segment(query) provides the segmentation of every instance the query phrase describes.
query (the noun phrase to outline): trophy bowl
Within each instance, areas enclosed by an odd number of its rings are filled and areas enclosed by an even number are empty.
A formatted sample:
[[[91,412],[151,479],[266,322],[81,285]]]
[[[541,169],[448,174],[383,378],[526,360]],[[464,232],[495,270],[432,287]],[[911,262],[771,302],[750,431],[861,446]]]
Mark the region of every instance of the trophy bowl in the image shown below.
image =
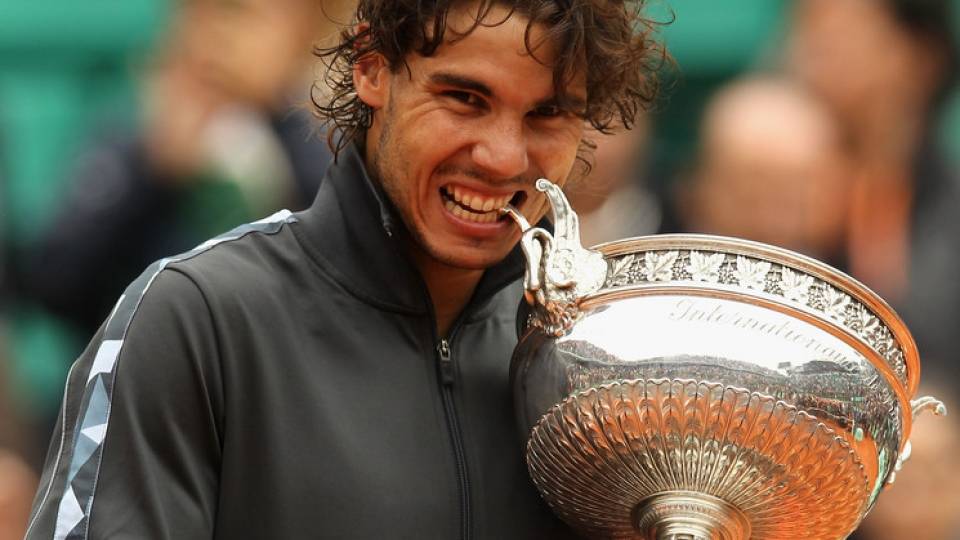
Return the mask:
[[[530,475],[547,503],[562,519],[588,537],[670,539],[843,539],[855,529],[910,454],[908,438],[913,418],[924,409],[944,414],[944,405],[931,397],[914,399],[920,377],[916,345],[900,318],[882,299],[852,278],[816,260],[779,248],[739,239],[700,235],[663,235],[614,241],[588,250],[580,247],[577,217],[558,188],[542,179],[538,184],[553,206],[555,232],[530,227],[512,208],[505,209],[524,229],[521,245],[529,261],[524,285],[530,310],[511,364],[511,382]]]

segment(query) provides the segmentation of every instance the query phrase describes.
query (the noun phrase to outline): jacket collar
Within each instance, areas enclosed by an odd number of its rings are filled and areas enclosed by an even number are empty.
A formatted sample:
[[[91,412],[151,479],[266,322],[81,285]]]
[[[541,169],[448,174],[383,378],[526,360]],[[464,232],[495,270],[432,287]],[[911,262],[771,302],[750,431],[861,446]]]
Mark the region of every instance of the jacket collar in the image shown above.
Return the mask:
[[[416,314],[431,313],[430,300],[423,280],[403,246],[402,237],[408,233],[396,210],[378,183],[368,175],[358,148],[352,145],[341,153],[338,160],[328,169],[312,207],[297,215],[299,223],[294,229],[310,256],[324,272],[361,300],[388,310]],[[522,275],[526,263],[518,245],[505,259],[485,272],[467,309],[474,310],[487,303],[490,298]]]

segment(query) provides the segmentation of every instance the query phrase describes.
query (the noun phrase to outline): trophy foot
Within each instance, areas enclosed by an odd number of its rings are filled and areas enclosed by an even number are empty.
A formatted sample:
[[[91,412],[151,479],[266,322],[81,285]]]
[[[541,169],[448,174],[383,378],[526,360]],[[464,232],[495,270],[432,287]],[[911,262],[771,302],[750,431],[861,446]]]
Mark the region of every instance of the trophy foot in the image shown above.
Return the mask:
[[[774,397],[717,383],[675,379],[639,379],[618,381],[575,393],[550,409],[531,431],[526,458],[533,482],[557,515],[589,537],[660,540],[732,540],[753,537],[774,540],[831,540],[848,536],[865,512],[870,487],[862,464],[845,440],[818,419]]]
[[[634,511],[634,528],[648,540],[747,540],[750,536],[750,523],[746,516],[737,508],[721,499],[707,494],[687,491],[673,491],[659,493],[649,497],[639,503]]]

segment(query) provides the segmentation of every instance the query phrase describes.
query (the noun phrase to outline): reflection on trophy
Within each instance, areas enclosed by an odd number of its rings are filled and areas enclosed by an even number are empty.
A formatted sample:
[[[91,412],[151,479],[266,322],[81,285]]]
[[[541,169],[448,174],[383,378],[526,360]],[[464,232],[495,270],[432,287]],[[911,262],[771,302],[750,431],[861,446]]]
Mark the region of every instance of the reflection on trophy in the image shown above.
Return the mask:
[[[855,280],[819,262],[782,249],[743,240],[697,235],[665,235],[616,241],[588,250],[580,246],[578,220],[558,187],[542,179],[536,185],[552,202],[555,233],[531,227],[511,208],[504,209],[524,230],[521,245],[529,263],[524,283],[531,312],[511,366],[512,387],[530,475],[546,501],[561,518],[589,537],[667,539],[837,539],[850,535],[910,455],[909,434],[914,417],[927,409],[944,415],[945,405],[930,397],[913,399],[920,378],[916,345],[903,323],[885,302]]]

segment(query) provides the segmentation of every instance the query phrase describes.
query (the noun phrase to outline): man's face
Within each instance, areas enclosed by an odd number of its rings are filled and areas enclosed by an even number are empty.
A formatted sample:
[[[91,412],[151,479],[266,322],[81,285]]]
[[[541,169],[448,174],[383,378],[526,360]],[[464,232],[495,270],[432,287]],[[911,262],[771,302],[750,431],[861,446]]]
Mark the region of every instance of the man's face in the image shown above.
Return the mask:
[[[536,59],[525,52],[524,37],[527,20],[516,14],[496,26],[479,26],[464,38],[443,44],[433,56],[408,55],[409,73],[402,68],[393,72],[385,68],[361,73],[370,85],[358,84],[358,95],[375,109],[373,124],[367,135],[367,163],[399,211],[417,246],[434,260],[448,266],[469,269],[484,269],[503,259],[516,243],[521,232],[511,220],[500,218],[497,209],[512,201],[532,224],[548,210],[545,198],[533,188],[536,178],[545,177],[557,183],[565,182],[574,164],[584,125],[580,112],[559,107],[553,83],[554,44],[546,43],[535,50]],[[467,8],[450,11],[447,36],[455,35],[449,30],[466,29],[472,21]],[[585,102],[585,80],[581,75],[566,90],[567,95]],[[490,12],[486,20],[500,22],[508,13],[501,7]],[[539,43],[544,29],[534,26],[530,43]]]

